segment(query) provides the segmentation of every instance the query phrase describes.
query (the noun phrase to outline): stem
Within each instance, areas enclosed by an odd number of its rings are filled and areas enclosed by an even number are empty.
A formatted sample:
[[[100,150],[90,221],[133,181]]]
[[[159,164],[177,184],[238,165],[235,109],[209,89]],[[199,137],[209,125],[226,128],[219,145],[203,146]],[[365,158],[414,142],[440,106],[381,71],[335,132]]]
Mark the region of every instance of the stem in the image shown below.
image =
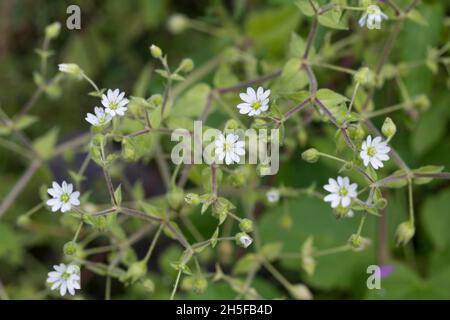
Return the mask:
[[[178,272],[177,276],[173,289],[170,299],[171,300],[173,300],[176,292],[177,290],[177,289],[181,275],[182,270],[180,269]]]
[[[148,263],[149,260],[156,244],[156,243],[158,240],[164,225],[162,224],[161,223],[152,241],[150,246],[144,259],[145,263]]]
[[[412,186],[412,181],[410,178],[408,181],[408,190],[409,214],[409,218],[412,224],[414,225],[415,221],[414,212],[413,195]]]

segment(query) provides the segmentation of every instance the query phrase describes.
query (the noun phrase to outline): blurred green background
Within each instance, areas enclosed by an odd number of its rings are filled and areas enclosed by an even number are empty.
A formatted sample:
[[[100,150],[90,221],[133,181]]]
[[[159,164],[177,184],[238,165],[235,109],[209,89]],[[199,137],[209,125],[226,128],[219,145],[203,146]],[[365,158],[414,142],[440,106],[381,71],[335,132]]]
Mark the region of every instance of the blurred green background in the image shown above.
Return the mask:
[[[293,31],[306,39],[311,22],[289,0],[245,1],[134,0],[80,1],[5,0],[0,3],[0,105],[11,118],[21,109],[35,89],[32,75],[39,65],[39,58],[33,50],[41,46],[45,26],[54,21],[60,21],[63,25],[60,37],[50,46],[56,53],[50,58],[48,74],[54,75],[60,62],[78,63],[92,79],[106,88],[120,88],[128,93],[146,96],[164,91],[164,83],[150,71],[159,66],[149,57],[148,46],[153,43],[158,44],[175,64],[184,57],[191,57],[198,67],[217,57],[227,48],[236,46],[248,54],[247,62],[234,67],[233,72],[241,79],[255,71],[242,70],[247,68],[261,71],[265,66],[281,67],[286,60],[286,51]],[[346,252],[319,258],[316,273],[309,278],[301,269],[299,260],[282,261],[276,264],[288,280],[308,284],[316,298],[345,299],[379,298],[390,299],[431,298],[450,299],[450,182],[435,181],[414,189],[417,226],[416,236],[407,248],[396,248],[394,238],[395,228],[408,217],[406,189],[390,190],[386,195],[389,201],[386,211],[387,234],[380,240],[379,229],[380,219],[370,216],[363,235],[372,239],[372,245],[364,252]],[[40,169],[0,221],[0,279],[8,296],[15,299],[48,297],[43,285],[49,268],[60,259],[62,245],[72,238],[48,210],[42,209],[33,216],[33,223],[26,227],[17,227],[16,218],[40,202],[38,189],[55,178],[69,179],[67,170],[76,170],[81,164],[84,155],[68,153],[51,161],[48,167]],[[411,97],[427,95],[431,103],[429,109],[415,117],[403,111],[391,115],[398,127],[398,133],[392,143],[411,168],[427,165],[441,165],[450,171],[450,96],[447,70],[441,66],[436,74],[424,65],[404,75],[403,80]],[[312,234],[319,249],[344,244],[358,226],[359,219],[335,220],[327,204],[317,199],[303,198],[274,206],[261,206],[257,217],[263,243],[282,242],[285,252],[299,252],[301,243]],[[91,90],[85,82],[63,81],[59,91],[41,98],[31,112],[41,120],[24,130],[29,138],[35,139],[54,127],[59,129],[58,141],[62,142],[88,130],[83,115],[93,109],[93,99],[85,93]],[[306,140],[282,151],[281,166],[278,176],[264,179],[267,185],[304,188],[316,183],[323,186],[328,177],[337,175],[337,168],[333,162],[304,163],[299,156],[306,147],[313,146],[332,153],[334,129],[329,126],[306,126]],[[449,41],[449,1],[422,1],[419,10],[429,25],[423,26],[408,20],[404,24],[389,61],[395,63],[426,59],[428,46],[439,48]],[[149,266],[156,288],[152,294],[139,287],[114,284],[114,298],[168,298],[173,280],[173,272],[168,264],[182,252],[179,247],[166,239]],[[367,33],[356,28],[354,20],[351,30],[333,32],[333,42],[356,33],[360,38],[351,44],[349,51],[331,60],[334,64],[356,69],[363,65],[374,66],[389,32],[390,20],[379,33]],[[246,42],[237,42],[231,37],[216,37],[191,29],[179,34],[168,32],[167,19],[174,13],[183,13],[191,18],[216,27],[226,26],[245,37]],[[26,168],[27,160],[2,147],[0,151],[0,199],[4,199]],[[146,197],[161,194],[164,189],[154,161],[133,165],[124,173],[132,182],[143,176]],[[323,69],[317,69],[319,85],[344,93],[351,80],[351,76]],[[368,290],[366,286],[366,267],[372,264],[394,265],[394,272],[382,280],[382,290]],[[284,289],[266,272],[260,271],[253,285],[264,298],[284,297]],[[226,283],[210,283],[207,292],[200,296],[185,291],[180,294],[187,298],[232,298],[236,295]],[[398,87],[388,81],[375,96],[375,108],[392,105],[401,100]],[[85,297],[102,298],[104,281],[88,272],[82,276]],[[82,11],[82,29],[72,31],[65,29],[66,9],[69,4],[78,4]],[[107,196],[99,170],[92,164],[87,171],[90,187],[99,199]],[[193,221],[206,236],[214,231],[215,220],[193,216]],[[317,51],[326,43],[331,29],[320,26],[315,44]],[[213,84],[218,71],[214,69],[203,77],[202,82]],[[136,244],[136,251],[142,253],[150,242],[146,239]],[[225,116],[215,111],[210,124],[219,123]],[[290,228],[282,221],[286,211],[292,220]],[[381,117],[374,122],[380,127],[385,118]],[[409,1],[394,1],[404,8]],[[386,170],[392,172],[396,168],[391,163]],[[214,269],[214,258],[209,260],[210,269]],[[385,239],[387,243],[383,250],[379,246]],[[232,264],[225,264],[228,271],[232,269]],[[243,253],[238,251],[236,257],[242,257]]]

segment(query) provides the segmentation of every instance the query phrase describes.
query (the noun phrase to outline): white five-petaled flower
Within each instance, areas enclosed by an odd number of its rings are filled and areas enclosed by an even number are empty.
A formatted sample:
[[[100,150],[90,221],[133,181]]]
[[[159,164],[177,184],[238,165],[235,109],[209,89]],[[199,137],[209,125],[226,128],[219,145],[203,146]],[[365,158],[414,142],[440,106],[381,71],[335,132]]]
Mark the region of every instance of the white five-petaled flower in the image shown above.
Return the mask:
[[[267,200],[271,203],[275,203],[279,201],[280,195],[279,191],[274,189],[270,190],[266,193]]]
[[[69,184],[63,181],[61,187],[57,182],[53,182],[52,187],[48,189],[48,193],[54,198],[48,200],[46,203],[51,207],[52,212],[55,212],[59,210],[63,213],[71,209],[72,205],[76,206],[80,205],[79,197],[80,193],[77,191],[73,192],[73,185],[69,183]]]
[[[331,202],[331,207],[336,208],[340,205],[345,208],[349,206],[351,203],[352,198],[357,198],[357,184],[355,183],[350,184],[349,177],[342,177],[338,176],[336,180],[331,178],[328,180],[329,184],[325,185],[324,188],[327,191],[331,193],[323,198],[325,202]]]
[[[382,161],[390,160],[388,154],[391,150],[389,146],[387,146],[387,142],[383,141],[381,137],[377,137],[372,140],[372,138],[369,134],[366,139],[362,144],[360,155],[362,159],[365,166],[367,167],[370,163],[372,167],[376,170],[384,166]]]
[[[53,265],[55,271],[48,272],[47,282],[52,284],[51,290],[55,290],[59,289],[59,292],[61,296],[65,295],[67,291],[72,295],[74,295],[76,289],[80,289],[80,271],[78,266],[72,264],[66,265],[62,263],[59,265]]]
[[[103,108],[97,107],[94,108],[95,115],[91,113],[87,113],[85,120],[94,126],[101,126],[106,124],[111,121],[112,117],[111,113],[106,113]]]
[[[369,5],[366,10],[365,12],[359,20],[359,24],[362,28],[366,24],[368,29],[380,29],[382,20],[387,20],[388,16],[382,12],[380,8],[376,5]]]
[[[259,87],[256,92],[252,87],[248,87],[246,93],[240,93],[240,97],[244,102],[237,105],[238,108],[241,114],[247,114],[250,116],[258,115],[265,111],[269,110],[268,109],[270,90],[264,90],[263,87]]]
[[[250,246],[252,244],[253,240],[250,236],[246,235],[242,235],[239,239],[240,242],[244,248],[246,248]]]
[[[215,142],[215,154],[217,162],[222,162],[225,158],[225,162],[228,166],[233,163],[240,163],[240,156],[245,155],[245,141],[238,141],[240,136],[230,133],[226,137],[222,134],[219,135]]]
[[[109,114],[113,117],[117,115],[123,116],[127,109],[126,105],[130,102],[127,98],[124,98],[126,92],[122,92],[118,89],[112,90],[108,88],[107,94],[102,94],[102,103],[105,108],[105,112]]]

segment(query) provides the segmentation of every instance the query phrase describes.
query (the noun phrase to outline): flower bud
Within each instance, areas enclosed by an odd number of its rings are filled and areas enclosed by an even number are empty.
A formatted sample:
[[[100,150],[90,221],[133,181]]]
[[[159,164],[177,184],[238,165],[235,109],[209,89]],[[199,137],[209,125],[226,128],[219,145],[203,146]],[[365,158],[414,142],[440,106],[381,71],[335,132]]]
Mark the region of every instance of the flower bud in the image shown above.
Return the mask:
[[[351,245],[353,251],[357,252],[365,250],[370,244],[370,240],[362,237],[360,235],[354,234],[350,237],[349,242],[350,246]]]
[[[182,203],[184,199],[184,193],[182,189],[177,187],[175,187],[166,194],[166,199],[169,205],[172,209],[176,209],[179,208]]]
[[[194,205],[194,206],[199,204],[200,203],[200,199],[199,195],[192,193],[188,193],[184,198],[185,202],[190,205]]]
[[[136,150],[134,146],[130,140],[126,138],[125,137],[122,141],[122,157],[127,161],[131,161],[135,160],[136,156]]]
[[[208,284],[207,280],[202,276],[200,275],[193,277],[192,282],[192,290],[197,294],[202,294],[206,291]]]
[[[163,96],[160,94],[153,94],[148,100],[148,101],[152,106],[156,108],[157,107],[161,105],[163,101]]]
[[[397,130],[395,123],[394,123],[390,117],[387,117],[384,122],[382,128],[382,132],[384,136],[388,138],[392,138],[395,134]]]
[[[237,121],[233,119],[228,120],[225,124],[224,129],[225,127],[225,131],[228,130],[235,130],[239,128],[239,125]]]
[[[17,226],[22,227],[24,227],[30,224],[31,222],[31,220],[29,216],[27,215],[22,215],[18,217],[16,221]]]
[[[348,128],[349,135],[352,140],[361,140],[367,135],[361,125],[356,125],[358,126],[352,126]]]
[[[385,64],[387,65],[383,66],[381,73],[382,77],[387,80],[393,79],[396,75],[397,73],[397,69],[394,65],[390,64]]]
[[[61,28],[61,24],[58,22],[54,22],[46,27],[45,30],[45,37],[50,40],[56,38],[57,38],[60,33]]]
[[[144,260],[136,262],[135,262],[131,264],[122,280],[127,281],[125,282],[133,283],[142,278],[146,275],[147,271],[147,266],[146,262]]]
[[[278,202],[280,198],[280,194],[278,190],[274,189],[271,189],[273,190],[269,190],[266,194],[266,197],[269,203],[274,203]]]
[[[154,58],[158,59],[162,57],[162,53],[163,54],[161,49],[157,46],[153,44],[152,44],[149,49],[150,49],[151,54]]]
[[[77,64],[69,63],[62,63],[64,64],[59,64],[58,67],[59,71],[65,73],[76,76],[77,77],[82,79],[83,71]]]
[[[343,207],[340,205],[334,209],[333,212],[335,214],[336,218],[340,219],[343,218],[348,217],[349,214],[351,210],[350,207]]]
[[[355,73],[354,78],[356,82],[362,85],[366,86],[371,87],[376,85],[376,77],[374,72],[372,71],[367,67],[362,67]]]
[[[246,219],[242,219],[239,225],[240,229],[244,232],[252,232],[253,230],[253,221],[245,218]]]
[[[308,135],[306,131],[307,130],[302,129],[301,128],[297,134],[297,139],[300,145],[301,146],[305,146],[305,143],[306,145],[308,139]]]
[[[430,106],[430,102],[427,96],[422,94],[423,95],[420,95],[414,99],[414,106],[420,110],[420,111],[424,111],[428,110]]]
[[[245,233],[243,232],[237,233],[235,237],[237,245],[242,246],[240,247],[246,248],[250,246],[252,244],[253,240],[252,238]]]
[[[386,208],[388,202],[387,201],[385,198],[380,198],[375,201],[375,206],[377,209],[382,210],[385,208]]]
[[[184,58],[186,59],[183,59],[180,65],[181,70],[186,73],[188,73],[192,71],[194,67],[194,64],[193,60],[189,58]]]
[[[293,297],[298,300],[312,300],[313,298],[312,294],[309,289],[305,285],[301,284],[297,284],[292,286],[289,288],[289,291],[292,296]]]
[[[167,23],[168,30],[173,33],[176,34],[183,32],[189,25],[189,18],[182,14],[173,14],[169,19]]]
[[[63,251],[66,256],[72,257],[76,255],[79,249],[79,247],[77,243],[73,241],[70,241],[65,244],[63,248]]]
[[[411,240],[415,233],[415,229],[414,225],[411,221],[407,221],[400,224],[397,229],[396,234],[397,245],[405,245]]]
[[[307,162],[312,163],[313,163],[317,162],[320,157],[320,154],[317,149],[313,148],[310,148],[302,153],[302,159]]]

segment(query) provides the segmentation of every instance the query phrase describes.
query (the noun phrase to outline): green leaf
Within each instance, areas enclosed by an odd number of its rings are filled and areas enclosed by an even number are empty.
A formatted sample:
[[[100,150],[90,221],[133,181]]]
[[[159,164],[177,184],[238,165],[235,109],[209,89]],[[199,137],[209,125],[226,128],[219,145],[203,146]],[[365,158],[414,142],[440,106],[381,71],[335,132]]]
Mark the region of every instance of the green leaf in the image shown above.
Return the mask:
[[[296,7],[297,6],[301,13],[302,13],[306,16],[310,17],[315,15],[315,13],[314,8],[320,8],[316,1],[302,0],[298,0],[296,1],[295,2]],[[313,3],[314,7],[312,7],[311,2]]]
[[[412,9],[407,15],[407,18],[423,26],[428,26],[428,22],[427,21],[420,12],[420,11],[416,9]]]
[[[248,273],[250,271],[256,267],[258,263],[258,259],[256,255],[251,253],[250,254],[246,254],[245,256],[238,260],[236,264],[234,265],[232,273],[235,275],[244,274]]]
[[[149,215],[157,218],[164,219],[166,218],[165,212],[166,211],[153,205],[149,203],[144,201],[140,201],[139,203],[144,212]]]
[[[269,243],[263,246],[261,250],[262,255],[269,261],[273,261],[277,259],[279,256],[281,252],[283,247],[283,243],[281,242],[275,242],[273,243]]]
[[[283,55],[285,49],[285,45],[289,38],[291,33],[296,29],[300,20],[300,13],[291,5],[284,5],[286,6],[273,7],[260,11],[252,11],[249,16],[245,25],[245,35],[254,40],[256,48],[263,51],[268,51],[269,57],[275,57]]]
[[[189,90],[179,99],[177,101],[173,107],[172,113],[178,117],[193,117],[197,118],[201,113],[204,107],[211,89],[209,85],[201,83],[194,86]]]
[[[219,88],[232,86],[238,83],[239,79],[235,76],[231,69],[229,65],[225,64],[221,64],[223,65],[220,65],[216,72],[215,72],[213,81],[214,87]]]
[[[305,51],[306,45],[305,41],[300,37],[297,33],[293,32],[290,39],[288,53],[288,57],[291,58],[298,58],[302,57]]]
[[[18,130],[23,130],[27,128],[33,124],[38,121],[38,117],[29,115],[24,115],[14,121],[14,123],[13,127]]]
[[[335,7],[335,8],[326,12],[325,13],[318,16],[318,22],[323,26],[328,27],[333,29],[344,30],[348,30],[348,29],[347,25],[343,22],[341,21],[342,11],[339,7]]]
[[[308,83],[308,79],[305,71],[300,69],[301,64],[301,60],[297,58],[292,58],[284,65],[281,76],[277,79],[272,87],[273,91],[281,95],[291,94],[300,90],[304,88]]]
[[[395,180],[391,182],[384,185],[384,187],[391,188],[401,188],[407,185],[407,179],[405,178],[406,179],[401,179]],[[396,171],[391,175],[397,177],[398,177],[406,175],[406,171],[402,169]]]
[[[219,228],[216,228],[216,229],[210,240],[211,242],[211,246],[213,249],[216,245],[218,240],[217,240],[219,233]]]
[[[444,166],[437,166],[427,165],[429,166],[424,166],[417,169],[413,170],[413,172],[418,173],[437,173],[442,172],[442,171],[444,168]],[[413,180],[415,184],[419,185],[426,184],[432,181],[433,179],[434,178],[421,177],[419,178],[414,178]]]
[[[422,213],[424,229],[435,245],[440,248],[445,248],[449,246],[450,242],[450,217],[449,213],[450,203],[450,191],[447,190],[436,195],[432,195],[426,199],[421,211]]]
[[[20,263],[22,257],[23,251],[20,240],[18,236],[12,227],[4,223],[0,223],[0,261],[5,261],[11,264],[15,265]]]
[[[50,130],[47,133],[42,136],[38,138],[33,142],[33,146],[36,151],[43,160],[47,160],[47,159],[51,158],[52,155],[57,141],[59,130],[60,129],[54,128]]]
[[[117,202],[117,205],[120,206],[122,202],[122,191],[121,186],[120,184],[114,192],[114,195]]]

